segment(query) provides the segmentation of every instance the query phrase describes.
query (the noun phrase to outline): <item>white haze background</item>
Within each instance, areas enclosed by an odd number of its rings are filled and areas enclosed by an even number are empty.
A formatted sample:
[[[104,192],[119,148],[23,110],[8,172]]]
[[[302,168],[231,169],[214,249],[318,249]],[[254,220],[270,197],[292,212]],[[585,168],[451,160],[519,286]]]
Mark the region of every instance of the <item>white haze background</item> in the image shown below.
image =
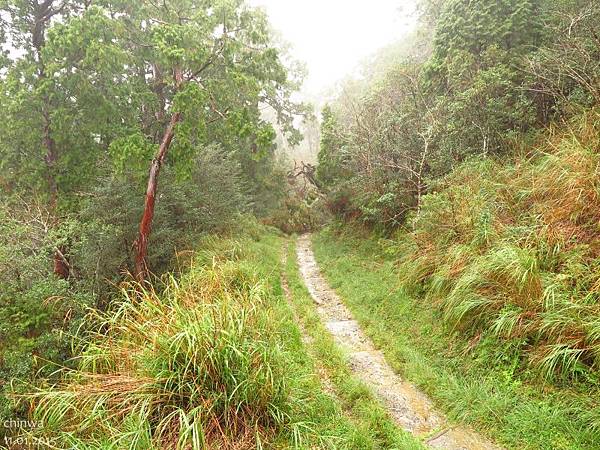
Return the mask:
[[[249,0],[250,5],[264,7],[274,28],[281,33],[284,40],[292,45],[291,53],[294,58],[307,64],[308,72],[303,91],[307,97],[314,97],[354,70],[360,62],[380,48],[399,40],[414,28],[416,21],[416,0],[375,0],[367,1],[337,0]]]

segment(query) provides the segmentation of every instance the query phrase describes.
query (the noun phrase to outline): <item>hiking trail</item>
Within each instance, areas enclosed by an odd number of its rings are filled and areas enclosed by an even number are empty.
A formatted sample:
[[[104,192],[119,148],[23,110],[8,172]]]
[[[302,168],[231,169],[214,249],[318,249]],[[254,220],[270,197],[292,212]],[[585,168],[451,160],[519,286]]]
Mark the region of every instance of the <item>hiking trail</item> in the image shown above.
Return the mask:
[[[301,274],[304,282],[316,304],[318,313],[325,326],[333,336],[337,344],[347,352],[350,367],[353,373],[374,392],[376,396],[383,404],[390,415],[399,426],[417,436],[425,436],[424,442],[428,447],[447,450],[497,450],[501,449],[470,429],[449,425],[443,415],[436,411],[430,399],[413,385],[397,375],[386,361],[382,352],[378,350],[362,330],[348,309],[322,276],[311,248],[310,235],[303,235],[297,241],[297,256]]]

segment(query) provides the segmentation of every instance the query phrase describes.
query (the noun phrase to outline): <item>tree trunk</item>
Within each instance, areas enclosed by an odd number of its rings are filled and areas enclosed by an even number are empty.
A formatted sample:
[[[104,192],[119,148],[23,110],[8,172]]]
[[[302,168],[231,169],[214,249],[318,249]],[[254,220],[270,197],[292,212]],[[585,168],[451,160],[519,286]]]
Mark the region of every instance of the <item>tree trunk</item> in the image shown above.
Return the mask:
[[[49,197],[49,208],[52,215],[56,220],[56,211],[58,200],[58,185],[56,178],[55,170],[58,156],[54,139],[52,135],[50,112],[51,108],[49,96],[44,93],[42,107],[42,114],[43,124],[42,135],[43,145],[45,149],[44,161],[46,166],[46,175]],[[42,51],[45,44],[45,36],[46,28],[50,20],[58,12],[52,9],[52,0],[41,0],[43,1],[34,3],[34,25],[32,31],[32,44],[36,52],[38,71],[38,81],[42,84],[47,78],[44,62],[42,56]],[[53,271],[55,275],[63,279],[67,279],[70,274],[70,267],[66,258],[67,249],[63,246],[55,251],[53,259]]]
[[[158,151],[151,164],[148,181],[143,215],[139,227],[138,237],[135,243],[136,252],[135,267],[135,276],[138,282],[142,283],[146,277],[148,273],[147,259],[149,238],[151,231],[158,185],[158,179],[161,168],[174,136],[175,132],[175,128],[181,117],[181,112],[174,112],[165,131],[160,145]],[[176,91],[182,83],[183,79],[181,70],[176,68],[174,72]]]
[[[145,200],[144,212],[140,223],[138,237],[135,244],[136,250],[135,273],[136,278],[139,282],[143,282],[148,272],[147,262],[148,242],[151,230],[154,213],[158,182],[158,177],[167,152],[174,136],[175,126],[180,121],[181,113],[174,113],[168,125],[156,156],[152,161],[150,169]]]
[[[55,249],[54,256],[54,274],[59,277],[63,279],[68,279],[71,274],[71,267],[67,258],[67,247],[61,246]]]

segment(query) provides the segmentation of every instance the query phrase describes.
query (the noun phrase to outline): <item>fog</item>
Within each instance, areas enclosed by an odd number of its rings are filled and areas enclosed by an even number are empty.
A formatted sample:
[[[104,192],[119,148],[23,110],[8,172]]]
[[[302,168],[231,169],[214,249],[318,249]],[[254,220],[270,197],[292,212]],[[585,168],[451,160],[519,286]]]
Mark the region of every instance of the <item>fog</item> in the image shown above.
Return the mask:
[[[304,85],[304,94],[312,97],[348,74],[366,57],[385,45],[400,39],[413,29],[416,23],[416,0],[374,0],[370,1],[324,0],[248,0],[251,5],[265,7],[273,25],[292,46],[292,55],[307,64],[308,75]]]

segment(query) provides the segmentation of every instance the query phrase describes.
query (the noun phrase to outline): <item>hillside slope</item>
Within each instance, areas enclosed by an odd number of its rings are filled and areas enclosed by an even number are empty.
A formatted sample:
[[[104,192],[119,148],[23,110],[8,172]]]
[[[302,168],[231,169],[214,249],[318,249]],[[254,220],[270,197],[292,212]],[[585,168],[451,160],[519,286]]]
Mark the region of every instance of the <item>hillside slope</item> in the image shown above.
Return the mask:
[[[58,368],[58,382],[47,380],[46,384],[25,398],[29,401],[30,422],[40,426],[6,438],[10,448],[23,442],[54,448],[118,450],[183,449],[348,449],[400,448],[417,450],[423,448],[421,440],[398,428],[367,388],[350,374],[343,356],[334,343],[306,341],[297,310],[303,296],[297,272],[284,275],[290,264],[282,264],[285,240],[278,231],[250,223],[235,238],[214,236],[203,238],[188,271],[146,284],[125,283],[111,310],[103,313],[93,309],[85,320],[85,330],[76,337],[76,369]],[[323,363],[331,365],[324,374]],[[310,310],[303,309],[303,321]]]
[[[421,210],[414,218],[414,231],[401,237],[398,244],[402,276],[409,286],[423,289],[429,302],[441,311],[447,323],[470,337],[484,338],[489,336],[511,344],[511,354],[519,360],[519,370],[530,370],[549,381],[577,380],[597,384],[600,380],[600,265],[600,116],[596,110],[578,119],[567,131],[550,131],[541,144],[513,164],[497,163],[490,160],[477,160],[462,167],[440,182],[434,193],[426,197]]]
[[[178,278],[171,276],[155,288],[126,284],[112,311],[103,314],[96,312],[85,321],[96,330],[81,338],[78,369],[63,371],[60,383],[41,390],[32,398],[33,419],[45,425],[31,437],[61,448],[127,449],[203,448],[238,449],[306,447],[351,448],[353,428],[332,397],[323,391],[282,294],[278,270],[282,238],[260,230],[233,239],[211,238],[204,240],[189,273]]]
[[[534,147],[514,159],[477,158],[469,161],[432,186],[432,192],[423,197],[422,208],[410,215],[405,227],[390,235],[378,235],[358,222],[325,230],[315,238],[315,254],[325,274],[376,344],[382,348],[395,369],[426,391],[455,421],[476,424],[509,448],[578,449],[598,449],[600,428],[600,305],[599,299],[600,201],[600,117],[597,111],[591,111],[561,128],[548,130]]]

